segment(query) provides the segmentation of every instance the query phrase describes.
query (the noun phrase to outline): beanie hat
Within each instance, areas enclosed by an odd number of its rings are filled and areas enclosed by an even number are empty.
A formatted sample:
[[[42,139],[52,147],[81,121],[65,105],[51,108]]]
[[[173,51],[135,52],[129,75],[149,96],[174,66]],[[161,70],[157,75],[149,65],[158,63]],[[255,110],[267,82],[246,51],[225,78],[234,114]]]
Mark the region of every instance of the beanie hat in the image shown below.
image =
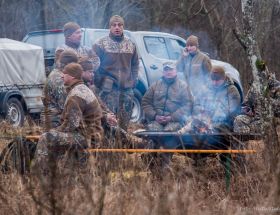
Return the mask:
[[[214,80],[224,80],[226,76],[224,68],[221,66],[213,66],[212,68],[211,75],[211,79]]]
[[[81,66],[84,72],[85,71],[93,70],[94,68],[92,61],[87,57],[82,57],[81,59],[80,57],[79,63]]]
[[[115,22],[120,22],[123,26],[124,24],[124,20],[121,16],[117,15],[115,15],[111,17],[109,22],[109,26],[110,26]]]
[[[69,22],[65,24],[63,28],[64,32],[64,35],[66,38],[70,36],[77,30],[81,28],[77,23],[73,22]]]
[[[199,45],[198,41],[198,37],[197,37],[193,35],[192,35],[188,37],[186,42],[186,46],[188,46],[189,45],[198,47]]]
[[[67,64],[72,63],[76,63],[78,62],[78,58],[77,54],[73,51],[69,50],[66,50],[61,53],[59,58],[60,68],[64,68]]]
[[[67,74],[75,78],[76,79],[81,80],[83,71],[82,66],[77,63],[71,63],[67,65],[64,68],[63,73],[66,74]]]

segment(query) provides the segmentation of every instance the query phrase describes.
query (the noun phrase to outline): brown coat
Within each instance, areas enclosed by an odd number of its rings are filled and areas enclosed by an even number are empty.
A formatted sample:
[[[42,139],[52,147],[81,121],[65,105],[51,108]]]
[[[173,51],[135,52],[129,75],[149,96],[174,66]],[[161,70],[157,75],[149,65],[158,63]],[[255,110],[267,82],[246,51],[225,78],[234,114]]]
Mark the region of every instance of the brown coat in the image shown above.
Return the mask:
[[[95,83],[97,87],[100,87],[106,76],[113,79],[115,85],[122,88],[133,88],[135,85],[138,77],[139,61],[137,51],[135,45],[129,38],[125,37],[120,41],[114,40],[112,36],[107,36],[100,39],[97,43],[93,45],[93,49],[100,58],[100,66],[95,75]]]
[[[156,115],[166,115],[164,116],[170,115],[173,122],[178,122],[183,123],[191,114],[193,102],[193,98],[191,93],[187,84],[177,78],[175,80],[172,84],[169,84],[162,78],[151,86],[145,94],[142,100],[142,106],[145,117],[148,121],[154,121]]]
[[[66,99],[64,109],[62,115],[62,124],[57,129],[58,131],[65,132],[70,132],[74,133],[77,132],[81,134],[87,138],[97,142],[101,142],[103,135],[103,129],[101,125],[102,110],[101,109],[97,99],[89,88],[85,85],[84,85],[82,81],[78,81],[68,88],[69,93]]]
[[[198,50],[195,55],[193,55],[184,52],[181,57],[177,63],[177,72],[183,72],[194,96],[195,96],[201,92],[201,87],[207,85],[210,72],[212,67],[210,59],[207,55]]]

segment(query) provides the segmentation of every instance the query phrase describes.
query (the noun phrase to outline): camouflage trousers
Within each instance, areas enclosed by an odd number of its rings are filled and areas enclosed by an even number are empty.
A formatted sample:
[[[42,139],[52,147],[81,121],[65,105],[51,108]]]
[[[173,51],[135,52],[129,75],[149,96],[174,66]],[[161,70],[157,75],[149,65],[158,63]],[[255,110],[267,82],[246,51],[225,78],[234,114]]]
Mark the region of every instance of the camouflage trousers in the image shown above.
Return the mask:
[[[234,127],[233,125],[234,132],[243,133],[263,133],[264,127],[264,123],[262,123],[260,119],[256,119],[247,115],[240,115],[236,117],[234,121]]]
[[[115,89],[110,92],[106,92],[101,90],[100,95],[100,96],[102,100],[113,113],[115,113],[118,119],[119,126],[126,131],[128,127],[132,112],[133,102],[133,98],[134,94],[133,89],[117,90]]]
[[[56,166],[56,161],[66,158],[66,162],[68,162],[66,156],[67,152],[73,153],[71,152],[75,151],[75,155],[79,161],[85,162],[83,160],[86,156],[82,150],[89,147],[90,141],[85,139],[85,137],[78,133],[66,133],[52,130],[43,134],[42,134],[38,142],[33,163],[32,164],[32,169],[36,171],[39,169],[44,172],[48,172],[55,164]]]
[[[151,121],[153,122],[148,123],[146,127],[147,127],[148,130],[153,131],[176,131],[180,129],[182,127],[180,123],[176,122],[169,122],[168,124],[164,125],[161,124],[155,121]]]

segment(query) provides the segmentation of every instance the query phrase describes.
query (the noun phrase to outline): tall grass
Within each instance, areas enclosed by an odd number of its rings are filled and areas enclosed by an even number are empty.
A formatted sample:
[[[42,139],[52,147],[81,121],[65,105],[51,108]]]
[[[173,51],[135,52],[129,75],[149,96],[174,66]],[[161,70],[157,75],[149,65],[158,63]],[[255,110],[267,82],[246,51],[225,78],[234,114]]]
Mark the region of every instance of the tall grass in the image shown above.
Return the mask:
[[[80,166],[70,160],[62,159],[52,167],[50,172],[46,175],[42,175],[37,171],[24,175],[13,172],[6,174],[0,173],[0,214],[142,214],[263,214],[262,210],[256,210],[257,207],[276,207],[279,194],[274,190],[279,191],[279,170],[271,171],[271,159],[267,159],[268,154],[275,155],[279,162],[279,154],[266,150],[276,150],[265,146],[264,141],[249,141],[248,148],[256,149],[259,153],[252,155],[246,155],[247,167],[247,172],[234,171],[231,178],[230,191],[226,190],[224,169],[220,163],[217,156],[207,158],[205,164],[195,168],[191,159],[181,155],[175,155],[169,168],[162,171],[160,176],[152,174],[146,165],[142,162],[140,154],[124,154],[100,153],[91,155],[88,161],[88,165]],[[24,135],[39,129],[27,127],[21,131],[11,128],[2,130],[1,135],[11,136]],[[1,140],[0,151],[7,141]]]

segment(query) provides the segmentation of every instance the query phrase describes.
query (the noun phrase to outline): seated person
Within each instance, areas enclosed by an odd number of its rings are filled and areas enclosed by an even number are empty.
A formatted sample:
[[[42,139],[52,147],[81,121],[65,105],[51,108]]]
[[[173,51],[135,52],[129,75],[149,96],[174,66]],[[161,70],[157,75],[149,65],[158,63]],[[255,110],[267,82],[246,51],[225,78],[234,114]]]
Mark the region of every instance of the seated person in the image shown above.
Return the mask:
[[[179,133],[183,133],[192,131],[202,133],[223,132],[233,130],[233,123],[234,119],[240,111],[240,107],[241,99],[239,92],[231,78],[226,76],[224,68],[220,66],[213,66],[212,70],[210,74],[211,81],[208,87],[207,93],[200,97],[195,100],[193,110],[193,115],[192,119],[188,122],[186,126],[179,131]]]
[[[189,88],[187,84],[177,78],[177,73],[175,64],[171,62],[167,62],[163,64],[163,74],[161,79],[156,82],[149,88],[145,94],[142,99],[142,107],[145,119],[147,122],[147,129],[155,131],[175,131],[181,128],[184,124],[186,120],[190,117],[192,109],[193,102],[193,98]]]

